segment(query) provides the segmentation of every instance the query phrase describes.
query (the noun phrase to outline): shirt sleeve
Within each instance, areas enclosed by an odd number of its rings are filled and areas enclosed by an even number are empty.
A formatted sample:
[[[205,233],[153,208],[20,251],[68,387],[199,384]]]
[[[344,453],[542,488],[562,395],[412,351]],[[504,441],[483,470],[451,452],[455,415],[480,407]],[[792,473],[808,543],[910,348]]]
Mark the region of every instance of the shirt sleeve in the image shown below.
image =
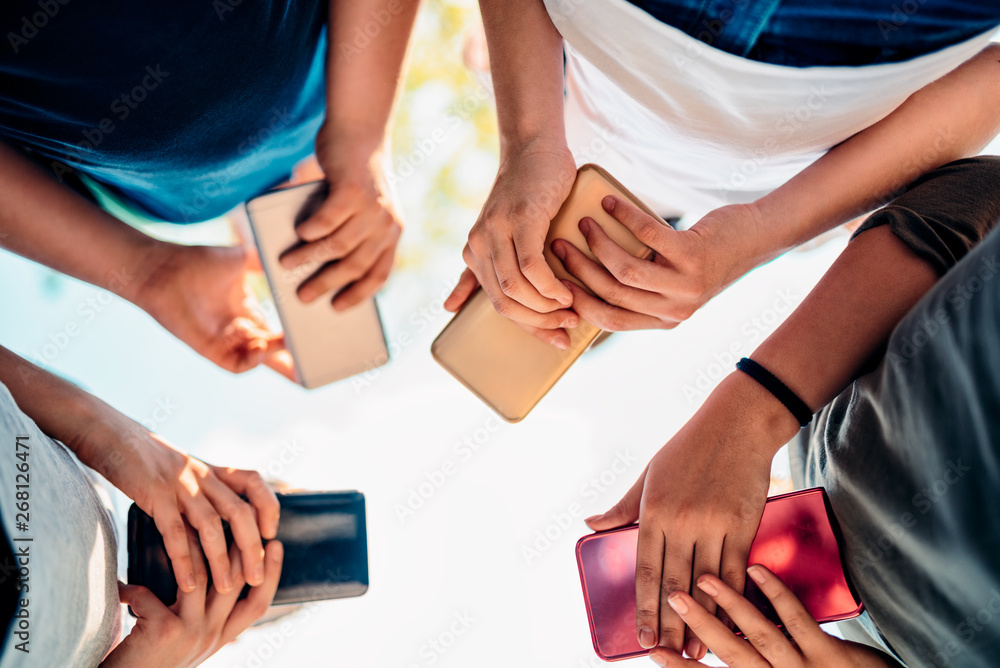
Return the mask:
[[[951,162],[922,176],[909,187],[905,193],[871,215],[852,236],[852,240],[869,229],[888,224],[894,234],[906,244],[918,256],[930,263],[940,275],[946,273],[1000,221],[1000,156],[980,156]]]

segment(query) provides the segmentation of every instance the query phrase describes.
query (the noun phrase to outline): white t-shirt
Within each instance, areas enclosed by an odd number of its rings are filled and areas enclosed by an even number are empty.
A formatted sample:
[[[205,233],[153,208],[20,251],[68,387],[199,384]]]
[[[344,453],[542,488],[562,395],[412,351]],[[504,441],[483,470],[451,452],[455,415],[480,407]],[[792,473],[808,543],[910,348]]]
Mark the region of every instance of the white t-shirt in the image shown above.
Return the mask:
[[[544,0],[551,19],[565,40],[567,138],[579,164],[592,161],[603,166],[661,215],[701,214],[725,204],[751,201],[780,186],[835,145],[885,117],[915,91],[954,69],[989,43],[992,31],[942,50],[903,62],[859,67],[786,67],[750,60],[713,48],[658,20],[625,0]]]

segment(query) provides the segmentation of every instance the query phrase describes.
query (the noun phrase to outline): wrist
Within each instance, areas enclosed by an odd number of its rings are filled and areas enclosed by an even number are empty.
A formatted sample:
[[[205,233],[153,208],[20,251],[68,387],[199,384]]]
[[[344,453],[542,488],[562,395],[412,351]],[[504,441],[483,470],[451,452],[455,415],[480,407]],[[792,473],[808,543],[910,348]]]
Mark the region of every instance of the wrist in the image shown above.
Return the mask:
[[[500,158],[501,164],[512,156],[520,154],[525,155],[533,153],[566,153],[571,155],[565,135],[561,130],[556,132],[546,129],[540,129],[536,131],[526,129],[522,130],[501,131],[499,137],[500,147]]]
[[[368,169],[379,166],[383,157],[390,152],[387,128],[383,127],[364,129],[353,127],[342,130],[340,125],[326,121],[318,133],[315,143],[317,160],[326,173],[345,173],[352,172],[360,168]]]
[[[740,371],[734,371],[719,384],[706,401],[702,409],[710,412],[711,419],[718,419],[716,410],[724,411],[725,419],[731,422],[732,427],[745,434],[745,443],[756,453],[770,461],[778,450],[795,436],[801,430],[798,421],[778,399],[751,377]]]

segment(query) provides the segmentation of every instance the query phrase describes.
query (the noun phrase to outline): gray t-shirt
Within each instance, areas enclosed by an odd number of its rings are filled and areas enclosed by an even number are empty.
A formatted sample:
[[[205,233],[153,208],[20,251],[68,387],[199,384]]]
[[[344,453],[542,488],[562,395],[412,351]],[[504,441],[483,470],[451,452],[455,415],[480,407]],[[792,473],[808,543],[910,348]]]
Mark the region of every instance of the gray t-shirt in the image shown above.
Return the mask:
[[[116,539],[114,526],[85,469],[67,448],[43,434],[33,420],[20,410],[6,387],[0,382],[0,518],[14,556],[27,571],[21,571],[22,591],[13,621],[6,632],[0,656],[0,668],[30,667],[89,668],[98,665],[119,638],[121,627],[121,610],[117,590]],[[18,515],[17,503],[29,503],[27,517]]]

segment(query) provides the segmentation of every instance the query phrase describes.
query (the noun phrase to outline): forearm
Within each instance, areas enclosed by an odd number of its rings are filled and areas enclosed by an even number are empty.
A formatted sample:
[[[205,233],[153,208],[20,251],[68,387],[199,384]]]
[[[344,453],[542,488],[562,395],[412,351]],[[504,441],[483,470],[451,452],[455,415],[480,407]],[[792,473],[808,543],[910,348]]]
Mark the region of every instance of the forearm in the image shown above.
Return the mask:
[[[154,239],[118,220],[54,180],[14,149],[0,142],[0,179],[5,185],[0,198],[0,246],[27,258],[84,281],[107,289],[131,301],[135,301],[146,279],[169,245]]]
[[[513,147],[539,140],[566,144],[563,110],[563,54],[562,39],[549,17],[542,0],[480,0],[480,7],[489,49],[492,78],[496,99],[502,157]]]
[[[0,345],[0,380],[8,389],[21,410],[37,424],[42,432],[63,443],[77,454],[84,463],[93,466],[94,462],[84,444],[113,422],[134,424],[111,407],[87,392],[22,358]]]
[[[348,147],[364,158],[381,148],[387,136],[388,128],[400,86],[405,56],[420,0],[331,0],[329,11],[329,43],[327,57],[327,109],[324,130],[342,151]]]
[[[829,229],[862,215],[888,199],[920,175],[951,161],[977,154],[1000,130],[1000,46],[990,46],[954,71],[916,92],[886,118],[840,144],[788,182],[754,204],[760,213],[756,233],[758,250],[754,266],[771,259]]]

